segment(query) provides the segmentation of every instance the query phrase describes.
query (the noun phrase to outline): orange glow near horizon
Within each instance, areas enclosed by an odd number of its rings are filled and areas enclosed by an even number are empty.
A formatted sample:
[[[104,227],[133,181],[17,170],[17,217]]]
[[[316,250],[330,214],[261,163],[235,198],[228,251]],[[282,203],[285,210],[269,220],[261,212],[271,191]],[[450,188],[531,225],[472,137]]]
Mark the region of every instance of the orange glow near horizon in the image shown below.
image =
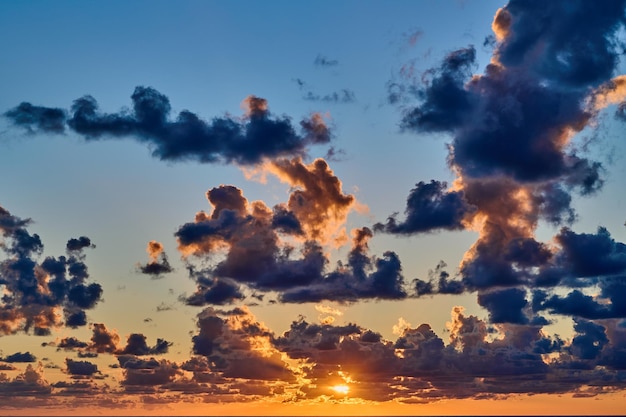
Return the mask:
[[[497,399],[481,399],[445,400],[423,403],[404,403],[392,401],[382,402],[367,402],[363,404],[354,404],[343,402],[330,402],[304,401],[293,403],[272,402],[234,403],[190,403],[186,402],[163,404],[142,404],[138,401],[133,403],[127,403],[128,407],[70,407],[38,407],[0,410],[0,415],[185,415],[267,415],[300,415],[304,416],[321,415],[367,415],[371,416],[382,415],[496,415],[622,415],[626,397],[623,392],[592,397],[577,397],[570,394],[554,395],[543,394],[528,396],[520,395]]]

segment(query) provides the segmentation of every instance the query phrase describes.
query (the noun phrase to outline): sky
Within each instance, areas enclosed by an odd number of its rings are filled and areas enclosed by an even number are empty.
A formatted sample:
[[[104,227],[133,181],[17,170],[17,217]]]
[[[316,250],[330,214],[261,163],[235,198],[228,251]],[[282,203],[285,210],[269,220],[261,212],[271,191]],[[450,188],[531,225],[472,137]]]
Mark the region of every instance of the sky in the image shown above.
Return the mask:
[[[384,1],[300,2],[140,1],[128,2],[0,2],[0,292],[0,414],[217,415],[621,414],[626,396],[626,200],[622,182],[626,175],[626,1],[537,1]]]

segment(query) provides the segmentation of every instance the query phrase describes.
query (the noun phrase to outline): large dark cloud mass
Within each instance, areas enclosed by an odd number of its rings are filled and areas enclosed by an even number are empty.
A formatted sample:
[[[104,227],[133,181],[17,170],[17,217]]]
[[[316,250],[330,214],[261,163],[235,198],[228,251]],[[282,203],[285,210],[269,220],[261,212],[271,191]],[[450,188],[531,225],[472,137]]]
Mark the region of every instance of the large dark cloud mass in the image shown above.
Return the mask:
[[[90,96],[85,96],[74,101],[69,112],[61,109],[36,106],[25,102],[3,114],[15,125],[23,127],[32,132],[61,133],[68,129],[82,136],[88,141],[112,138],[132,138],[153,146],[153,155],[163,160],[177,161],[192,160],[204,163],[231,162],[242,164],[255,164],[266,158],[305,155],[307,145],[328,143],[331,134],[319,113],[303,120],[296,127],[288,117],[275,117],[269,112],[266,99],[250,96],[243,101],[247,111],[243,118],[215,117],[209,122],[203,120],[196,114],[186,110],[181,111],[174,121],[170,119],[171,106],[168,97],[153,88],[138,86],[132,95],[132,110],[115,113],[104,113],[100,111],[96,100]]]
[[[572,206],[572,195],[591,195],[602,188],[605,171],[601,162],[588,159],[574,143],[576,133],[599,126],[599,111],[611,104],[618,104],[618,115],[626,92],[626,79],[615,75],[621,50],[620,35],[626,26],[626,1],[611,1],[601,8],[583,1],[549,2],[512,0],[497,12],[492,25],[495,35],[490,44],[495,48],[491,60],[481,75],[473,73],[478,67],[476,50],[472,45],[448,53],[439,65],[406,84],[389,83],[393,103],[405,105],[401,125],[405,131],[416,133],[445,133],[450,135],[448,163],[456,178],[451,187],[439,181],[421,182],[409,194],[405,211],[406,219],[399,222],[393,214],[386,222],[375,224],[374,230],[399,235],[409,235],[444,229],[476,230],[480,235],[459,264],[458,279],[453,279],[444,271],[426,281],[417,279],[414,283],[417,295],[478,291],[478,303],[488,311],[491,322],[540,325],[548,322],[541,312],[595,320],[624,317],[623,282],[625,275],[624,244],[614,241],[606,229],[600,228],[596,234],[578,234],[569,228],[578,217]],[[538,242],[534,233],[541,221],[563,227],[551,243]],[[599,294],[591,295],[592,288],[599,288]]]

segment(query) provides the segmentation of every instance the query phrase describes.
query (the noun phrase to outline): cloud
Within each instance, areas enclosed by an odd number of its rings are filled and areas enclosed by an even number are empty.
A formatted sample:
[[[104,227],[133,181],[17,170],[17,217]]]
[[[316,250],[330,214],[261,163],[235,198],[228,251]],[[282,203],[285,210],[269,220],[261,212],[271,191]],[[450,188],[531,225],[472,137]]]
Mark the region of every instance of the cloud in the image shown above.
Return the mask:
[[[163,250],[163,246],[162,243],[155,241],[150,241],[147,246],[146,250],[151,260],[146,265],[139,265],[139,271],[144,274],[150,275],[154,278],[160,277],[164,274],[173,272],[173,269],[169,263],[167,256]]]
[[[308,165],[297,159],[266,162],[260,169],[276,175],[292,187],[288,202],[269,208],[262,201],[248,202],[241,190],[233,186],[223,185],[207,191],[207,197],[213,208],[212,213],[198,212],[194,222],[182,225],[176,233],[180,250],[187,258],[189,275],[197,284],[197,292],[183,300],[188,304],[197,305],[230,303],[244,297],[243,286],[262,291],[279,291],[280,301],[291,302],[319,301],[324,300],[355,301],[361,298],[397,299],[406,297],[400,262],[395,252],[385,252],[382,258],[369,258],[367,241],[373,236],[368,227],[354,231],[354,245],[346,265],[340,264],[334,271],[326,272],[327,259],[321,244],[340,245],[347,239],[345,224],[349,213],[359,206],[353,195],[343,193],[341,183],[324,160],[318,159]],[[195,268],[190,255],[202,259],[208,259],[221,253],[225,255],[212,267]],[[293,243],[299,243],[299,258]]]
[[[194,353],[206,357],[210,362],[209,366],[213,372],[218,371],[226,378],[238,378],[254,380],[291,382],[295,381],[294,372],[286,362],[278,350],[273,347],[271,343],[272,334],[266,326],[259,322],[255,318],[246,307],[236,309],[230,312],[221,312],[209,307],[202,311],[198,316],[198,323],[199,333],[192,338]],[[198,369],[195,365],[189,369]]]
[[[49,395],[52,391],[52,389],[48,382],[43,377],[43,370],[41,364],[35,369],[31,364],[28,364],[25,371],[17,376],[13,379],[9,379],[5,374],[0,374],[0,396],[7,396],[11,397],[24,396],[44,396]]]
[[[180,375],[181,371],[176,364],[164,359],[160,361],[140,362],[134,362],[134,366],[127,366],[123,365],[123,374],[124,378],[120,383],[125,386],[127,391],[132,392],[136,392],[138,388],[146,388],[173,382],[176,376]]]
[[[99,353],[114,353],[118,351],[118,346],[120,337],[115,330],[108,330],[106,326],[102,323],[92,323],[92,333],[91,342],[88,347],[88,349]]]
[[[332,92],[324,95],[316,94],[312,91],[308,91],[303,97],[307,101],[333,103],[337,104],[338,103],[352,103],[356,101],[356,97],[354,92],[349,89],[340,89],[342,90]]]
[[[62,339],[61,340],[57,345],[57,349],[73,350],[76,349],[88,348],[89,344],[85,342],[83,342],[74,337],[67,337]]]
[[[147,346],[146,338],[143,334],[137,333],[133,333],[128,336],[126,346],[121,350],[120,354],[128,354],[141,356],[142,355],[158,355],[167,353],[172,344],[164,339],[158,337],[155,346],[151,347]]]
[[[80,253],[81,250],[87,248],[95,248],[90,239],[85,236],[80,236],[82,237],[69,239],[66,245],[66,250],[69,252]]]
[[[20,126],[26,128],[31,133],[41,132],[60,133],[64,133],[67,116],[63,109],[42,107],[33,105],[29,103],[23,102],[18,106],[6,112],[4,115],[13,121],[16,126]]]
[[[0,248],[8,257],[0,262],[0,282],[4,287],[4,295],[0,302],[0,334],[12,334],[22,331],[27,333],[31,331],[37,335],[48,335],[52,328],[63,326],[74,327],[86,325],[86,310],[91,309],[101,300],[103,290],[100,284],[86,282],[89,277],[87,266],[84,262],[85,256],[82,251],[86,247],[94,247],[88,238],[70,239],[67,246],[69,256],[47,257],[40,263],[36,260],[43,251],[43,243],[37,234],[30,234],[26,228],[31,223],[31,219],[21,219],[0,206],[0,232],[5,239]],[[61,318],[61,311],[65,319],[65,324]]]
[[[429,183],[419,182],[407,197],[407,206],[405,210],[406,218],[403,222],[398,223],[395,216],[388,217],[386,224],[378,223],[374,226],[374,231],[383,231],[389,233],[406,235],[442,229],[453,230],[466,228],[462,221],[467,215],[472,215],[475,210],[464,198],[462,191],[446,191],[447,183],[433,180]]]
[[[626,94],[626,78],[615,75],[620,51],[618,37],[624,27],[624,2],[616,1],[603,10],[584,4],[554,3],[544,8],[529,2],[512,0],[497,12],[492,25],[494,33],[492,59],[481,74],[476,74],[477,54],[472,45],[449,52],[438,65],[422,74],[421,78],[407,73],[403,82],[389,82],[391,101],[402,109],[401,127],[408,133],[444,133],[450,136],[447,163],[456,177],[450,188],[438,181],[420,182],[407,197],[406,220],[398,221],[393,214],[386,222],[375,224],[375,230],[393,234],[410,235],[440,229],[476,231],[480,234],[459,265],[459,279],[450,280],[446,271],[440,271],[427,281],[416,279],[414,285],[417,294],[477,292],[479,304],[488,309],[491,322],[524,325],[545,325],[548,320],[535,314],[541,312],[593,319],[622,318],[626,304],[619,295],[624,271],[623,244],[613,240],[604,228],[593,234],[579,234],[564,227],[549,244],[538,241],[534,234],[542,220],[555,226],[569,226],[578,218],[571,204],[573,194],[592,195],[602,188],[604,169],[602,162],[589,160],[573,143],[575,135],[585,129],[597,129],[599,112],[609,105],[622,103]],[[585,289],[597,285],[601,292],[596,298],[586,294]],[[566,295],[556,288],[574,289]]]
[[[23,352],[17,352],[13,354],[9,355],[4,358],[0,359],[1,360],[5,362],[14,363],[18,362],[22,363],[27,362],[34,362],[37,360],[35,356],[31,353],[27,351],[28,352],[21,353]]]
[[[330,59],[320,54],[318,54],[314,61],[314,65],[320,67],[331,67],[336,66],[340,63],[339,62],[338,60]]]
[[[97,373],[99,373],[97,365],[92,363],[88,361],[75,361],[66,357],[65,363],[66,361],[67,371],[68,373],[74,376],[91,376]]]
[[[131,138],[150,145],[154,156],[167,161],[182,161],[191,160],[203,163],[232,162],[240,164],[255,164],[266,158],[304,155],[308,145],[328,143],[331,134],[321,119],[314,114],[300,123],[300,134],[288,117],[275,117],[270,113],[265,99],[253,96],[246,98],[243,104],[247,109],[247,115],[239,119],[231,117],[215,117],[209,123],[187,110],[182,110],[174,120],[170,119],[171,106],[168,98],[153,88],[138,86],[132,95],[132,110],[115,113],[104,113],[99,110],[97,101],[92,96],[85,96],[74,101],[70,111],[34,106],[25,102],[3,114],[14,124],[35,133],[59,133],[65,131],[65,127],[82,136],[88,141],[113,138]]]

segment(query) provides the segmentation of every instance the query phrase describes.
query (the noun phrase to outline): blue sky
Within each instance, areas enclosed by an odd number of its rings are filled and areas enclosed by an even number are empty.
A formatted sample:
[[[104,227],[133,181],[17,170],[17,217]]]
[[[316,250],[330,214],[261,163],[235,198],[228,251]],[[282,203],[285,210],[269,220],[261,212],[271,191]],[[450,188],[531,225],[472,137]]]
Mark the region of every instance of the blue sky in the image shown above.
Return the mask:
[[[525,328],[564,343],[540,359],[561,372],[577,360],[589,360],[592,367],[624,353],[620,340],[624,320],[611,293],[625,276],[626,202],[620,181],[626,174],[623,122],[614,116],[624,94],[609,80],[626,72],[618,46],[624,43],[624,7],[610,28],[602,19],[589,23],[616,42],[606,47],[618,58],[604,72],[576,62],[577,53],[556,42],[566,32],[597,39],[576,25],[578,2],[571,18],[555,5],[552,11],[510,4],[513,23],[545,14],[562,23],[562,33],[544,32],[534,41],[565,49],[557,64],[538,46],[516,63],[514,50],[522,25],[495,39],[491,27],[502,1],[334,2],[77,2],[8,2],[0,5],[0,46],[4,64],[0,68],[0,204],[12,219],[32,219],[25,229],[41,237],[45,250],[32,258],[37,262],[66,254],[66,240],[86,235],[95,246],[74,255],[89,268],[90,281],[101,285],[102,295],[87,313],[87,324],[73,328],[60,321],[41,337],[23,329],[1,335],[3,357],[26,350],[36,356],[49,383],[85,381],[95,387],[106,381],[114,398],[133,398],[131,373],[119,359],[129,334],[142,333],[151,345],[159,337],[172,343],[167,354],[156,358],[179,367],[194,357],[204,357],[192,337],[202,334],[199,317],[213,306],[225,327],[236,328],[228,309],[246,305],[246,319],[261,321],[274,336],[265,348],[287,358],[291,341],[276,342],[302,314],[308,323],[325,324],[328,335],[353,322],[360,331],[343,335],[341,340],[362,337],[367,328],[392,344],[426,322],[449,349],[462,350],[458,332],[478,319],[485,327],[482,349],[500,349]],[[298,303],[286,303],[294,284],[262,284],[263,276],[245,277],[216,267],[227,251],[197,249],[203,242],[183,243],[183,224],[196,231],[198,211],[212,214],[206,191],[226,184],[240,189],[249,204],[262,200],[269,209],[288,200],[303,185],[271,163],[300,155],[303,166],[323,157],[345,194],[357,201],[340,219],[337,237],[346,234],[340,245],[321,241],[320,253],[327,259],[326,274],[356,267],[349,261],[356,229],[374,229],[366,256],[372,258],[370,274],[391,250],[401,262],[405,296],[384,294],[375,286],[352,298],[327,290],[328,279],[311,290],[324,291],[324,299]],[[162,143],[144,133],[124,135],[107,130],[92,136],[70,125],[73,101],[88,94],[97,100],[100,114],[135,117],[131,96],[138,86],[151,88],[170,100],[169,122],[186,109],[208,123],[217,118],[247,125],[245,97],[265,98],[270,113],[261,110],[261,117],[291,125],[305,145],[301,153],[264,156],[251,165],[222,160],[212,163],[154,157]],[[558,92],[558,109],[539,101],[534,106],[520,90],[502,90],[501,95],[523,103],[521,132],[536,127],[536,137],[557,143],[550,126],[573,126],[588,112],[582,131],[570,135],[555,160],[527,158],[516,134],[498,136],[498,143],[510,143],[511,158],[502,157],[508,145],[493,145],[495,155],[487,162],[488,146],[474,155],[469,138],[484,114],[479,108],[497,101],[488,81],[473,90],[472,80],[501,80],[485,71],[491,61],[506,69],[504,79],[537,88],[539,99]],[[90,341],[96,322],[119,334],[119,349],[86,360],[98,365],[102,378],[77,378],[66,361],[98,347],[73,350],[54,349],[66,337]],[[346,398],[310,388],[314,376],[297,372],[308,380],[308,389],[289,384],[287,390],[303,390],[306,400],[403,402],[430,397],[413,386],[414,398],[373,393],[360,373],[341,377],[355,385]],[[551,260],[509,261],[517,282],[491,277],[490,262],[509,255],[482,256],[473,244],[508,245],[521,239]],[[440,182],[438,213],[416,203],[429,225],[404,232],[386,221],[394,213],[401,224],[410,191]],[[236,284],[243,297],[201,306],[187,305],[199,282],[186,268],[191,265],[213,279]],[[19,122],[9,112],[23,102],[64,112],[63,134]],[[599,239],[611,247],[591,262],[616,262],[615,269],[581,272],[568,250],[571,241]],[[149,241],[159,241],[174,271],[151,277],[138,270],[150,260],[145,249]],[[456,102],[438,101],[436,84],[462,76],[472,113]],[[414,278],[427,282],[440,261],[461,290],[448,292],[437,286],[416,295]],[[609,340],[593,358],[577,356],[575,336],[589,337],[601,325]],[[331,134],[330,141],[308,142],[299,126],[317,113]],[[532,195],[538,220],[521,224],[497,223],[524,214],[524,207],[509,208]],[[593,314],[581,315],[568,307],[575,290],[588,297]],[[136,384],[159,400],[174,392],[159,384]],[[481,222],[486,218],[513,235],[499,242]],[[545,288],[535,282],[553,271],[568,271],[558,283]],[[299,216],[299,222],[311,235],[330,226]],[[588,100],[596,100],[610,89],[619,98],[592,110]],[[480,188],[501,190],[500,203],[484,202]],[[167,383],[188,379],[200,386],[206,381],[179,370]],[[280,242],[294,244],[296,254],[304,243],[299,235],[281,235]],[[502,306],[514,303],[521,291],[528,306],[516,312]],[[329,384],[339,371],[325,368],[317,385]],[[231,374],[214,364],[202,372],[216,378]],[[602,178],[586,188],[580,177],[593,171]],[[465,399],[465,394],[440,391],[433,399]],[[556,389],[562,393],[586,392],[587,384]],[[26,361],[7,372],[10,381],[25,370]],[[612,381],[620,380],[624,368],[610,366]],[[258,402],[284,400],[280,395],[254,396]],[[57,401],[62,386],[52,386],[49,402]],[[7,227],[3,235],[7,248],[16,238]],[[551,204],[558,206],[558,220],[548,221]],[[623,387],[616,383],[606,390],[623,396]],[[605,227],[611,236],[603,241],[597,227]],[[455,206],[455,218],[450,221],[446,205]],[[9,250],[4,259],[5,265],[17,256]],[[555,197],[567,194],[573,200],[567,204]],[[477,389],[470,397],[496,393]],[[600,307],[607,304],[617,306],[608,314]],[[242,393],[236,402],[254,398]],[[499,106],[504,119],[510,108]],[[548,291],[544,300],[534,290]],[[580,78],[566,78],[576,69]],[[568,209],[577,215],[567,222]],[[308,364],[321,363],[312,355]],[[456,68],[450,57],[460,57]],[[438,215],[447,219],[434,225]]]

